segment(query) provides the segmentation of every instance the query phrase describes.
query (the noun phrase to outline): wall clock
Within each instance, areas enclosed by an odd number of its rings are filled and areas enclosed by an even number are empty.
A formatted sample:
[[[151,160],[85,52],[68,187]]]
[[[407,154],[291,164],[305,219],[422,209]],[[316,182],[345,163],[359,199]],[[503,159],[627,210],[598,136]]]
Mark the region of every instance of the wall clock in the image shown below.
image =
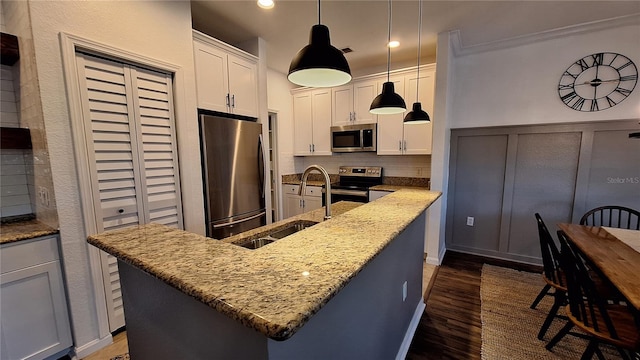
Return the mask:
[[[591,112],[603,110],[617,105],[629,96],[635,88],[638,78],[638,70],[635,64],[626,56],[610,52],[603,52],[586,56],[571,64],[561,76],[558,87],[558,92],[561,100],[569,107],[578,111]]]

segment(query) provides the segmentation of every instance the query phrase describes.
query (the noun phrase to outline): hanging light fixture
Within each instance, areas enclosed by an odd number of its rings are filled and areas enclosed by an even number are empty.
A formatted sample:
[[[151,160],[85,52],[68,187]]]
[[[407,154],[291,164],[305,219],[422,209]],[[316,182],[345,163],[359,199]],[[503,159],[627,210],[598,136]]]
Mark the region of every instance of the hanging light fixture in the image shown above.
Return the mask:
[[[370,113],[375,114],[395,114],[403,112],[406,110],[406,104],[402,97],[395,92],[394,83],[390,81],[390,47],[387,45],[388,53],[387,64],[388,62],[387,75],[387,81],[383,85],[382,92],[372,101],[370,108]],[[392,15],[391,0],[389,0],[388,21],[388,39],[387,44],[391,42],[391,23]]]
[[[291,62],[288,75],[288,79],[293,83],[303,86],[316,87],[331,87],[345,84],[350,81],[352,77],[349,66],[346,59],[341,51],[331,45],[328,27],[321,24],[320,9],[320,0],[318,0],[318,24],[313,26],[311,30],[309,44],[300,50]]]
[[[419,0],[419,31],[418,54],[417,76],[416,83],[416,102],[414,102],[412,111],[406,114],[404,121],[407,124],[422,124],[430,122],[430,118],[428,114],[423,110],[422,111],[422,106],[419,100],[419,87],[420,69],[421,41],[422,19],[422,0]]]
[[[633,132],[628,134],[629,138],[638,139],[640,139],[640,132]]]

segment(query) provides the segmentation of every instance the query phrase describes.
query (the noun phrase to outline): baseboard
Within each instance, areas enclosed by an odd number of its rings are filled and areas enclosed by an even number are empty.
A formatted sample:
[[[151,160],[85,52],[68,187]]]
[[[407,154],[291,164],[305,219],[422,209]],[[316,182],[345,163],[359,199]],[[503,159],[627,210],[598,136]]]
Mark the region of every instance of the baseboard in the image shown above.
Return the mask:
[[[404,360],[406,357],[414,335],[426,306],[422,298],[417,306],[404,338],[397,355],[395,360]]]
[[[96,339],[92,341],[81,346],[75,348],[76,358],[81,359],[109,345],[113,343],[113,339],[110,333],[108,335],[100,339]]]
[[[425,261],[426,263],[432,265],[440,266],[443,260],[447,250],[446,247],[442,246],[437,257],[428,256],[428,253]]]

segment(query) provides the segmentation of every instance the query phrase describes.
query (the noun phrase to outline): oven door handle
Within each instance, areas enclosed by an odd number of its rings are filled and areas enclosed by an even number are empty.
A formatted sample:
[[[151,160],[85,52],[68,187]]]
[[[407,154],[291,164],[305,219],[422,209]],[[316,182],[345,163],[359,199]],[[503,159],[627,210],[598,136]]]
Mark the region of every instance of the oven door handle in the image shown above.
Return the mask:
[[[331,192],[332,196],[333,194],[338,195],[348,195],[353,196],[368,197],[368,191],[356,190],[340,189],[332,188]]]

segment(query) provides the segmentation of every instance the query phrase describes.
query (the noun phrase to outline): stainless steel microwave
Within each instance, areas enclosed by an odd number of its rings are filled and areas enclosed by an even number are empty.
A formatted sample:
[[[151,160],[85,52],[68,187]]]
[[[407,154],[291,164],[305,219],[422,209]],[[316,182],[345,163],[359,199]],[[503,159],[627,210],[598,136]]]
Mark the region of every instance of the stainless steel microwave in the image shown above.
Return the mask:
[[[340,126],[331,126],[331,146],[332,152],[376,152],[377,134],[377,124],[373,123],[371,124],[352,125]]]

